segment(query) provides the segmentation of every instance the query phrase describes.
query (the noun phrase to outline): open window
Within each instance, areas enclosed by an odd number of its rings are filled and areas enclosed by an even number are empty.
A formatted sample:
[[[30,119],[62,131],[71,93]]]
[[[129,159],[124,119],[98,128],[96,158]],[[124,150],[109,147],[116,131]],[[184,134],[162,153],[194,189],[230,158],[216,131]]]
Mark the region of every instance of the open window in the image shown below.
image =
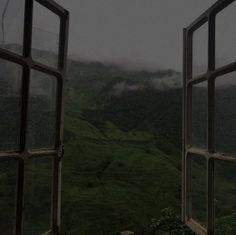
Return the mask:
[[[63,122],[62,118],[63,108],[63,86],[66,67],[69,13],[52,0],[21,0],[19,11],[22,17],[14,22],[14,25],[20,24],[20,28],[10,29],[6,18],[3,35],[0,47],[1,87],[0,101],[1,117],[0,163],[1,167],[0,178],[0,201],[2,213],[0,219],[0,228],[1,234],[58,234],[60,227],[60,195],[61,159],[63,155]],[[39,14],[46,15],[55,20],[55,28],[57,31],[49,41],[47,29],[38,29],[35,25]],[[52,46],[48,43],[54,43],[55,51],[51,51]],[[19,37],[13,37],[19,30]],[[8,4],[18,4],[18,0]]]
[[[183,148],[183,220],[197,235],[210,234],[234,234],[233,230],[234,222],[236,198],[235,189],[236,170],[235,127],[235,98],[236,70],[235,45],[235,25],[234,27],[236,2],[233,0],[218,1],[187,28],[184,31],[184,95]],[[227,219],[227,228],[223,225]]]

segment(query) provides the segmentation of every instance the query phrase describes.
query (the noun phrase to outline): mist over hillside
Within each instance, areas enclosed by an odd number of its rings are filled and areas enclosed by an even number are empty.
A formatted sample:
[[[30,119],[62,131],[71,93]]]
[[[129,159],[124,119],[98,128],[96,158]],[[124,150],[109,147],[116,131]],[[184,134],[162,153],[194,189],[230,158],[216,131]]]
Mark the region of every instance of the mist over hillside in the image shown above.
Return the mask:
[[[158,207],[163,209],[167,203],[180,213],[181,163],[182,100],[181,73],[172,70],[148,71],[129,71],[113,65],[107,65],[97,62],[70,61],[68,65],[68,77],[66,83],[66,113],[68,120],[72,121],[79,117],[81,122],[70,126],[66,132],[66,137],[70,137],[70,140],[76,139],[72,126],[81,127],[79,140],[83,158],[89,157],[86,167],[81,166],[81,171],[86,172],[94,167],[92,162],[105,157],[96,173],[110,196],[104,198],[127,205],[123,209],[127,214],[127,221],[135,221],[130,210],[135,208],[136,212],[142,211],[142,216],[137,224],[130,225],[125,221],[126,227],[139,233],[142,229],[140,225],[146,226],[144,221],[148,221],[152,217],[159,217],[160,213]],[[217,136],[216,143],[224,151],[233,151],[235,132],[230,126],[234,125],[236,111],[228,107],[236,100],[235,87],[232,82],[220,83],[216,93],[217,122],[225,119],[224,129],[217,123]],[[236,203],[233,183],[235,177],[228,165],[223,168],[219,167],[216,171],[218,191],[229,178],[230,182],[224,192],[216,191],[217,210],[216,229],[221,234],[234,235],[235,227],[232,222],[235,215],[234,207]],[[130,176],[132,180],[129,185],[134,184],[139,188],[133,191],[134,195],[141,189],[145,188],[148,196],[158,198],[158,205],[151,198],[149,202],[157,208],[152,213],[148,205],[142,205],[140,209],[130,206],[133,200],[141,200],[136,197],[122,200],[118,189],[116,196],[111,196],[109,181],[112,177],[114,186],[118,184],[118,179],[126,183]],[[204,213],[205,208],[203,203],[206,179],[204,175],[205,170],[202,164],[198,162],[193,162],[193,181],[196,186],[194,193],[196,210],[194,216],[205,222]],[[205,134],[201,130],[206,126],[205,122],[207,114],[204,110],[206,89],[200,86],[195,92],[195,111],[197,120],[194,133],[198,141],[203,142]],[[155,183],[151,189],[141,184],[145,178],[151,184],[154,179]],[[89,147],[94,147],[94,151],[82,148],[88,144],[87,140],[93,142]],[[163,156],[166,165],[158,166]],[[114,228],[119,228],[120,216]],[[160,184],[162,180],[167,183],[165,188]],[[104,231],[100,224],[96,223],[100,231]],[[165,202],[160,198],[164,193],[166,198]],[[149,161],[156,167],[146,166]],[[228,215],[227,228],[223,227]],[[118,218],[114,216],[108,223],[110,223]],[[144,216],[149,211],[152,216]],[[115,167],[117,160],[121,162]],[[102,199],[100,203],[107,205]],[[89,123],[89,127],[82,126]],[[229,206],[228,199],[232,199]],[[171,175],[171,180],[166,174]],[[104,220],[99,222],[104,225]],[[115,209],[111,205],[110,210]],[[127,163],[132,160],[132,164]],[[114,178],[114,174],[119,178]],[[132,178],[135,174],[135,180]],[[158,190],[157,194],[154,189]]]

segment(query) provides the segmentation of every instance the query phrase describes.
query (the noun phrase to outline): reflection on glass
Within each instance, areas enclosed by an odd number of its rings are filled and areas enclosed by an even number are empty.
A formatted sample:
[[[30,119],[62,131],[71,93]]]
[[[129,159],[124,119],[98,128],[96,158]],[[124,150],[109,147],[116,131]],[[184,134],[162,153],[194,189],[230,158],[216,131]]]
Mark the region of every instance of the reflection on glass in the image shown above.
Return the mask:
[[[206,24],[202,25],[197,31],[194,32],[193,37],[193,72],[192,76],[195,77],[199,75],[203,74],[207,72],[208,62],[208,25]]]
[[[192,154],[191,157],[192,177],[192,218],[200,223],[201,225],[206,226],[206,209],[207,189],[207,166],[206,159],[203,157],[198,155]]]
[[[28,129],[28,135],[27,142],[28,148],[32,149],[41,148],[50,148],[54,147],[55,143],[55,135],[56,113],[56,93],[57,81],[56,77],[50,76],[35,70],[31,70],[30,91],[29,106]]]
[[[22,54],[23,37],[24,21],[24,8],[25,0],[19,0],[15,1],[7,0],[1,0],[0,3],[0,26],[1,24],[0,31],[0,47],[16,53],[18,54]]]
[[[207,94],[207,82],[204,82],[193,86],[192,91],[192,144],[195,148],[196,147],[206,148],[207,144],[207,99],[208,101]]]
[[[236,179],[236,161],[234,162],[216,161],[215,164],[215,210],[216,222],[215,220],[216,226],[216,235],[220,235],[224,234],[231,235],[236,235],[236,223],[235,225],[236,217],[236,183],[235,185]]]
[[[20,95],[21,83],[22,69],[19,65],[6,61],[0,59],[0,114],[1,112],[0,119],[0,128],[1,132],[0,137],[0,150],[15,150],[19,148],[19,134],[20,128],[19,130],[20,120]]]
[[[23,235],[40,235],[49,230],[50,230],[51,208],[51,203],[52,181],[52,157],[39,157],[41,158],[30,159],[26,161],[25,168],[25,185],[24,206],[23,229]]]
[[[34,4],[34,16],[33,23],[32,46],[33,50],[32,53],[33,59],[49,66],[57,67],[58,58],[59,34],[59,28],[60,24],[59,17],[41,5],[35,1]]]
[[[215,93],[215,117],[216,115],[215,122],[215,133],[216,151],[227,153],[234,154],[236,153],[236,145],[235,147],[236,139],[236,130],[235,132],[236,114],[235,104],[236,96],[236,72],[216,78],[215,85],[216,88]]]
[[[224,10],[217,14],[216,19],[216,67],[220,67],[225,65],[236,61],[236,29],[233,23],[236,19],[236,14],[235,16],[236,8],[236,2],[233,2],[230,6],[224,9]]]
[[[15,226],[15,204],[16,186],[16,182],[17,166],[17,162],[15,161],[1,161],[0,164],[0,170],[1,168],[0,175],[0,206],[1,210],[0,217],[0,228],[1,234],[7,235],[11,235],[14,234]]]

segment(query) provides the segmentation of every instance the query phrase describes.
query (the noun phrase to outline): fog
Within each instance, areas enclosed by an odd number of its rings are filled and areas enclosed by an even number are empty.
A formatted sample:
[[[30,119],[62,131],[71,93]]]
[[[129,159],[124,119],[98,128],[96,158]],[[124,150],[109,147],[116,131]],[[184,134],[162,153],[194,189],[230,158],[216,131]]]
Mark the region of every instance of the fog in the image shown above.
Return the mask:
[[[101,0],[97,1],[93,0],[55,0],[60,4],[70,11],[70,23],[69,56],[75,58],[92,61],[98,61],[108,63],[115,63],[129,69],[140,69],[157,70],[161,68],[175,69],[181,72],[182,66],[182,30],[196,18],[200,14],[212,4],[216,1],[214,0],[180,0],[176,1],[170,0]],[[6,37],[10,40],[15,42],[19,36],[22,29],[22,25],[18,18],[23,18],[23,0],[9,0],[8,11],[5,16],[6,20]],[[37,20],[35,20],[34,27],[42,29],[46,32],[49,31],[56,35],[58,27],[58,21],[52,13],[36,5],[35,12]],[[3,15],[4,7],[8,0],[1,0],[0,14]],[[50,41],[50,39],[44,39],[44,41]],[[37,36],[39,42],[39,37]]]
[[[69,53],[71,56],[89,60],[95,60],[103,62],[112,62],[132,69],[139,68],[154,70],[161,68],[169,68],[182,71],[182,29],[187,26],[200,14],[212,4],[216,1],[214,0],[179,0],[175,1],[171,0],[73,0],[58,0],[56,1],[70,11],[71,16],[70,29],[70,40]]]

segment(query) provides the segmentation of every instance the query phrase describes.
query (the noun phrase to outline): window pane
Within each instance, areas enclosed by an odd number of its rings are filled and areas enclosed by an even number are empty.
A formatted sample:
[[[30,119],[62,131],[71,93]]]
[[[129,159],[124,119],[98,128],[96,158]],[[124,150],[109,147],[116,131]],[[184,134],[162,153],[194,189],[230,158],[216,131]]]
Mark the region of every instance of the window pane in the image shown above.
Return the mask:
[[[235,235],[236,233],[236,190],[236,161],[232,162],[216,161],[215,164],[215,202],[216,224],[216,235],[220,235],[224,234],[231,235]]]
[[[35,235],[40,235],[49,230],[50,230],[51,207],[52,175],[52,157],[42,157],[40,158],[30,159],[26,161],[25,172],[25,184],[24,207],[24,219],[23,234],[28,235],[30,234]]]
[[[0,228],[1,234],[8,235],[12,235],[14,234],[15,226],[15,198],[16,192],[17,162],[15,161],[1,161],[0,164],[1,171],[0,172],[0,207],[1,211],[0,216]]]
[[[41,148],[53,148],[55,144],[55,133],[56,111],[56,93],[57,81],[56,77],[51,76],[32,69],[30,84],[29,114],[28,125],[28,148],[32,149]]]
[[[198,29],[198,30],[194,32],[193,37],[193,77],[203,74],[207,72],[208,62],[208,26],[209,25],[205,24]]]
[[[215,85],[216,89],[215,93],[216,101],[216,111],[215,130],[216,134],[215,138],[216,146],[216,150],[222,152],[226,153],[235,154],[236,153],[236,149],[235,145],[236,141],[236,129],[235,131],[236,123],[236,111],[235,107],[236,91],[236,72],[222,76],[216,79]]]
[[[22,54],[23,37],[24,21],[24,8],[25,0],[10,1],[8,0],[1,0],[0,3],[0,25],[1,23],[0,32],[0,47],[19,54]]]
[[[0,150],[15,150],[19,148],[20,116],[20,95],[21,83],[22,69],[19,65],[0,59],[0,114],[1,112],[0,119],[0,128],[1,132],[0,137]]]
[[[40,4],[34,1],[34,14],[33,25],[32,46],[33,50],[32,53],[33,59],[49,66],[57,67],[58,57],[59,35],[59,30],[60,22],[59,17]]]
[[[200,223],[201,225],[206,226],[206,209],[207,189],[207,163],[205,158],[199,155],[192,154],[191,157],[191,161],[192,173],[191,171],[192,179],[192,218]]]
[[[208,100],[207,95],[207,82],[204,82],[193,86],[192,93],[192,145],[195,147],[207,148],[207,101]]]
[[[236,13],[236,2],[233,2],[230,6],[226,8],[217,15],[216,20],[216,66],[219,67],[236,61],[236,30],[235,26],[233,22],[235,22],[236,18],[235,11]]]

